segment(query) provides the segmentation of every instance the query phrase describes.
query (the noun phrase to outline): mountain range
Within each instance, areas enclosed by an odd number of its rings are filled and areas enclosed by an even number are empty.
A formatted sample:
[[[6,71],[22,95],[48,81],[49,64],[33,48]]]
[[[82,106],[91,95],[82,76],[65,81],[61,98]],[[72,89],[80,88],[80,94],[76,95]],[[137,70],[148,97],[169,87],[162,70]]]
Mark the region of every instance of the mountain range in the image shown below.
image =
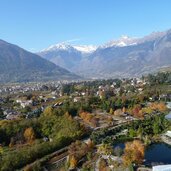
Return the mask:
[[[163,68],[171,66],[171,30],[163,32],[155,32],[142,38],[131,38],[127,36],[123,36],[118,40],[114,40],[100,46],[86,45],[72,45],[64,43],[53,45],[37,53],[31,53],[16,45],[11,44],[0,39],[0,83],[11,82],[45,81],[56,80],[69,80],[87,78],[105,78],[128,77],[141,76],[141,75],[157,71]]]
[[[39,52],[37,54],[50,61],[63,67],[72,72],[77,73],[82,76],[90,78],[108,78],[123,77],[142,76],[140,75],[156,71],[163,67],[171,66],[171,29],[163,32],[154,32],[151,34],[142,38],[131,38],[127,36],[123,36],[118,40],[111,41],[103,45],[99,46],[94,46],[72,45],[65,43],[58,44],[50,46],[50,47]]]
[[[37,55],[27,51],[15,45],[9,43],[2,40],[0,40],[0,83],[13,82],[21,82],[38,81],[59,80],[66,79],[64,80],[72,79],[76,79],[80,78],[80,77],[47,60]]]

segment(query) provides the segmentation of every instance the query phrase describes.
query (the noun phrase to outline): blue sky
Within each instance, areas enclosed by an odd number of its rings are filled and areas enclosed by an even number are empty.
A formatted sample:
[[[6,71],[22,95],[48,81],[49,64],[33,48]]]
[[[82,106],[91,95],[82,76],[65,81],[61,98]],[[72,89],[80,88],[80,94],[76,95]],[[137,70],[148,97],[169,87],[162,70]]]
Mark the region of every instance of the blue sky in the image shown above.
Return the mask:
[[[0,0],[0,39],[16,44],[28,50],[34,51],[38,51],[49,46],[50,45],[69,40],[73,44],[92,44],[97,45],[102,44],[110,40],[119,38],[122,35],[126,35],[138,37],[151,33],[153,31],[163,31],[171,28],[171,0]]]

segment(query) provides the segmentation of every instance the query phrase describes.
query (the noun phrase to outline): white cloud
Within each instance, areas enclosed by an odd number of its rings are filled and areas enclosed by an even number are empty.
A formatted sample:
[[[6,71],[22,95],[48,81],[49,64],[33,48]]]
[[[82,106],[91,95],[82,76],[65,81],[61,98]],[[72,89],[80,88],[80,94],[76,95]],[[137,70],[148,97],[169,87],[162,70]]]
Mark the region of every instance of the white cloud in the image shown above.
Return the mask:
[[[74,39],[70,39],[63,42],[61,43],[67,43],[76,42],[82,40],[80,38],[76,38]]]

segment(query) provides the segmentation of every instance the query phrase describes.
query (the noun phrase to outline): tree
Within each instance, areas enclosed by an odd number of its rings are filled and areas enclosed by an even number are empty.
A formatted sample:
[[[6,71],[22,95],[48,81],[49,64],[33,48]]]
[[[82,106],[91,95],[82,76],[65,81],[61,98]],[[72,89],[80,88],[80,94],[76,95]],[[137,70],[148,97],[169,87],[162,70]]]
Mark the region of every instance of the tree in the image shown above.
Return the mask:
[[[133,163],[137,164],[141,164],[143,162],[144,156],[144,150],[145,150],[144,146],[141,141],[137,140],[132,141],[134,142],[127,142],[125,145],[124,153],[123,157],[123,161],[126,166],[131,166],[129,165]]]
[[[132,110],[133,115],[136,117],[141,118],[142,116],[141,106],[139,105],[135,105],[133,109]]]
[[[142,138],[143,133],[143,129],[140,125],[137,131],[137,134],[139,138]]]
[[[76,168],[78,162],[75,156],[71,156],[69,160],[69,166],[72,168]]]
[[[114,113],[113,109],[111,107],[109,113],[112,114]]]
[[[163,112],[167,111],[167,107],[166,106],[163,102],[158,103],[154,102],[156,103],[151,103],[150,108],[153,110],[157,110],[161,112]]]
[[[0,157],[3,153],[3,148],[0,144]]]
[[[159,129],[160,124],[159,126],[158,123],[155,122],[153,125],[153,133],[156,135],[160,132]]]
[[[44,110],[44,113],[43,111],[44,116],[52,115],[53,113],[53,108],[49,106]]]
[[[113,152],[113,148],[109,145],[111,144],[103,144],[99,146],[98,149],[99,152],[106,155],[111,155]]]
[[[35,133],[32,127],[28,128],[24,131],[24,137],[28,143],[32,143],[35,139]]]
[[[107,171],[108,170],[107,167],[107,163],[105,159],[101,158],[99,162],[99,171]]]
[[[123,114],[124,113],[126,112],[126,108],[124,106],[122,109]]]
[[[93,115],[88,112],[80,112],[79,115],[86,123],[90,123],[93,118]]]
[[[0,108],[0,116],[3,115],[3,111],[1,107]]]
[[[132,138],[136,136],[136,131],[131,127],[129,130],[129,134],[131,138]]]
[[[76,166],[78,161],[87,154],[88,151],[90,150],[88,145],[85,143],[81,141],[77,140],[77,141],[71,144],[68,149],[69,157],[70,168],[72,166],[74,169]]]
[[[9,147],[12,148],[14,146],[15,142],[13,136],[10,141]]]
[[[40,121],[42,125],[42,131],[43,135],[48,137],[53,133],[54,129],[55,122],[56,124],[57,122],[56,116],[52,115],[53,116],[47,115],[46,116],[42,116],[40,119]]]
[[[3,119],[4,117],[3,111],[1,107],[0,108],[0,119]]]
[[[95,145],[94,145],[93,141],[89,139],[87,143],[89,149],[93,149]]]
[[[134,171],[134,170],[132,163],[129,167],[129,171]]]

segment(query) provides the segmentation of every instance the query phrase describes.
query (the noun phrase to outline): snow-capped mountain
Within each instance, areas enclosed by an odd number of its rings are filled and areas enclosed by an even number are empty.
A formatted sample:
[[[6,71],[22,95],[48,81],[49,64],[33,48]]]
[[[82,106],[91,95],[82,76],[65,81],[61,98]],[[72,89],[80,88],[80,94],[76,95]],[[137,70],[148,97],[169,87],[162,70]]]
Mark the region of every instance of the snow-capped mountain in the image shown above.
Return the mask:
[[[83,56],[81,51],[79,51],[71,45],[70,45],[66,43],[58,43],[60,44],[53,45],[37,53],[37,54],[46,59],[56,64],[58,63],[59,65],[65,68],[67,68],[71,71],[72,71],[74,66],[75,66],[81,61],[82,57]]]
[[[59,44],[50,47],[45,50],[38,53],[41,56],[50,61],[71,71],[86,77],[106,78],[117,77],[137,76],[146,73],[156,70],[161,67],[171,65],[171,30],[163,32],[154,32],[151,34],[141,38],[131,37],[127,36],[123,36],[117,40],[113,40],[105,44],[98,47],[96,46]]]
[[[45,52],[58,51],[62,50],[63,51],[67,51],[73,49],[71,50],[75,49],[70,45],[66,43],[57,43],[59,44],[52,45],[45,49],[44,49],[41,51],[39,52]]]
[[[57,43],[59,44],[52,45],[47,48],[42,50],[41,52],[57,51],[67,51],[76,50],[82,53],[91,53],[95,51],[98,47],[93,45],[71,45],[67,43],[63,42],[65,43]]]
[[[89,45],[74,45],[73,47],[79,51],[83,53],[91,53],[95,51],[98,47],[97,46]]]
[[[39,55],[48,60],[49,60],[54,63],[65,68],[68,68],[68,70],[73,71],[75,67],[76,66],[79,64],[83,57],[84,57],[89,55],[94,52],[97,48],[96,46],[88,45],[71,45],[67,43],[59,43],[55,45],[52,45],[49,47],[37,53]]]
[[[126,35],[122,35],[124,36],[120,36],[122,37],[117,40],[114,40],[110,41],[107,43],[99,47],[101,48],[105,48],[117,46],[115,47],[121,47],[135,45],[137,44],[139,39],[137,38],[132,38]]]
[[[151,33],[151,34],[141,38],[134,37],[130,37],[126,35],[122,35],[118,40],[112,40],[101,46],[99,47],[101,48],[116,47],[122,47],[136,45],[142,43],[146,41],[152,41],[165,35],[167,33],[165,32],[155,32]]]

